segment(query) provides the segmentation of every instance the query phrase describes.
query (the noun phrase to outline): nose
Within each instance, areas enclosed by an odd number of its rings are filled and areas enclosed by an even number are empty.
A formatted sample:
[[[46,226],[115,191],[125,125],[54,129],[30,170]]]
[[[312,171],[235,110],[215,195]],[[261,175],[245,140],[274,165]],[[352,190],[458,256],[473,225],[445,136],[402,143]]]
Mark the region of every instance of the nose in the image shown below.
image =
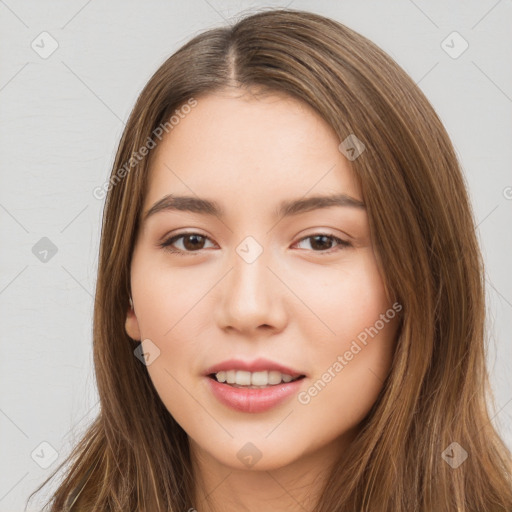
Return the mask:
[[[277,276],[267,252],[263,251],[254,261],[250,262],[245,260],[236,253],[230,261],[232,267],[221,284],[221,295],[219,303],[216,309],[216,319],[218,326],[224,330],[231,330],[249,336],[266,331],[274,333],[282,330],[286,324],[287,316],[285,305],[286,297],[285,298],[286,288]]]

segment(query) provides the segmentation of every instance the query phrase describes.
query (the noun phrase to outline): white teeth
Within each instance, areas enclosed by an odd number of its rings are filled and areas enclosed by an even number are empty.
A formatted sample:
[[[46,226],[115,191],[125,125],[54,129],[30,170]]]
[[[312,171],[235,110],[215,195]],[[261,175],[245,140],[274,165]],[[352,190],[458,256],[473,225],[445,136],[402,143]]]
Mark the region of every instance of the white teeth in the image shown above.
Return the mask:
[[[269,371],[268,374],[268,384],[272,385],[279,384],[282,380],[283,382],[283,378],[288,377],[278,371]],[[286,379],[285,382],[287,382]]]
[[[278,371],[263,371],[251,372],[239,370],[229,370],[227,371],[220,371],[215,374],[217,381],[223,383],[233,384],[241,386],[262,386],[275,385],[283,382],[287,383],[293,380],[292,375],[284,374]]]
[[[216,379],[220,382],[226,382],[227,378],[227,372],[225,371],[218,371],[220,372],[216,373]]]
[[[241,385],[251,385],[251,373],[246,371],[236,371],[235,382],[236,384]]]
[[[259,372],[254,372],[251,374],[248,372],[243,372],[248,374],[249,376],[250,384],[257,386],[264,386],[268,384],[269,384],[268,372],[266,371],[257,371]]]

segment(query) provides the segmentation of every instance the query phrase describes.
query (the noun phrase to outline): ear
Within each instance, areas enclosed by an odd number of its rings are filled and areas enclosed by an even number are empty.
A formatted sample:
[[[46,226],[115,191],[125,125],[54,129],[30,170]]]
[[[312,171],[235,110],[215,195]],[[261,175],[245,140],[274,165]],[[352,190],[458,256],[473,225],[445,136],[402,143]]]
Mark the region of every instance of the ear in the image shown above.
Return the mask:
[[[138,322],[133,306],[130,306],[127,313],[125,324],[125,330],[129,337],[136,341],[140,341],[141,339],[140,331]]]

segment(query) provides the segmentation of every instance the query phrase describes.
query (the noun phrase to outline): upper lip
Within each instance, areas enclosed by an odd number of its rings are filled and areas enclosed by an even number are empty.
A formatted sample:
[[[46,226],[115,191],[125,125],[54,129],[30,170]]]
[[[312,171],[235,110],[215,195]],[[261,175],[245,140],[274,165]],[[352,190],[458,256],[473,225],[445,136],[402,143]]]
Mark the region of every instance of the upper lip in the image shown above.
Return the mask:
[[[220,371],[237,370],[241,370],[250,372],[265,371],[265,370],[272,371],[278,371],[284,374],[292,376],[293,378],[301,376],[306,376],[306,374],[276,362],[264,358],[260,358],[252,361],[246,361],[239,359],[230,359],[214,365],[205,370],[204,374],[208,375],[216,373]]]

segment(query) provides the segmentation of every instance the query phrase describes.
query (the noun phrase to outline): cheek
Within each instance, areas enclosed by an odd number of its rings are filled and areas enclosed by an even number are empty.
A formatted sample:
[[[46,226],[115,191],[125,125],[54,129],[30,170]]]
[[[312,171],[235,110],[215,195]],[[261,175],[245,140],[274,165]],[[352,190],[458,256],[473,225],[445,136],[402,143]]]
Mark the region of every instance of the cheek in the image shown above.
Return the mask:
[[[311,428],[321,425],[325,437],[336,436],[355,428],[367,415],[379,396],[391,366],[396,332],[396,317],[380,330],[360,331],[368,335],[363,342],[347,333],[346,338],[340,328],[340,335],[335,343],[323,345],[315,351],[316,357],[310,360],[315,361],[314,370],[306,386],[302,389],[297,398],[302,416],[307,423],[311,420]],[[358,330],[358,326],[352,325],[350,329],[353,333]]]
[[[371,326],[391,305],[385,295],[383,283],[377,268],[375,258],[370,247],[352,254],[342,260],[339,265],[325,266],[319,266],[313,271],[295,273],[302,276],[300,280],[294,279],[304,301],[315,318],[307,315],[307,322],[302,323],[301,327],[311,326],[317,333],[316,340],[324,340],[326,347],[332,347],[343,348],[345,342],[351,340],[367,327]]]
[[[330,269],[329,281],[322,279],[320,288],[315,288],[313,276],[308,276],[303,289],[310,290],[308,304],[318,317],[313,323],[310,317],[301,324],[301,329],[307,332],[310,342],[306,350],[305,360],[312,361],[310,385],[299,402],[305,405],[311,414],[322,416],[328,403],[331,410],[342,411],[348,425],[361,420],[373,405],[383,385],[391,364],[397,329],[398,315],[386,297],[384,287],[373,254],[368,251],[337,272]]]
[[[213,284],[211,270],[205,270],[201,271],[193,267],[176,269],[167,264],[165,258],[157,258],[153,256],[141,253],[140,257],[134,264],[131,277],[132,281],[132,290],[137,298],[136,311],[141,333],[145,338],[153,338],[160,339],[164,344],[176,337],[176,333],[187,328],[187,338],[193,340],[195,336],[194,332],[190,330],[197,326],[197,318],[212,318],[204,310],[203,298]]]
[[[173,270],[161,263],[155,263],[155,259],[141,253],[139,259],[135,259],[131,277],[133,294],[136,299],[136,312],[142,340],[149,339],[157,346],[159,354],[147,368],[150,377],[163,402],[173,414],[185,403],[188,396],[187,391],[193,392],[190,386],[196,385],[194,377],[201,372],[201,356],[204,352],[205,339],[211,338],[208,332],[212,325],[211,299],[207,295],[214,282],[210,271],[199,272],[197,268]]]

